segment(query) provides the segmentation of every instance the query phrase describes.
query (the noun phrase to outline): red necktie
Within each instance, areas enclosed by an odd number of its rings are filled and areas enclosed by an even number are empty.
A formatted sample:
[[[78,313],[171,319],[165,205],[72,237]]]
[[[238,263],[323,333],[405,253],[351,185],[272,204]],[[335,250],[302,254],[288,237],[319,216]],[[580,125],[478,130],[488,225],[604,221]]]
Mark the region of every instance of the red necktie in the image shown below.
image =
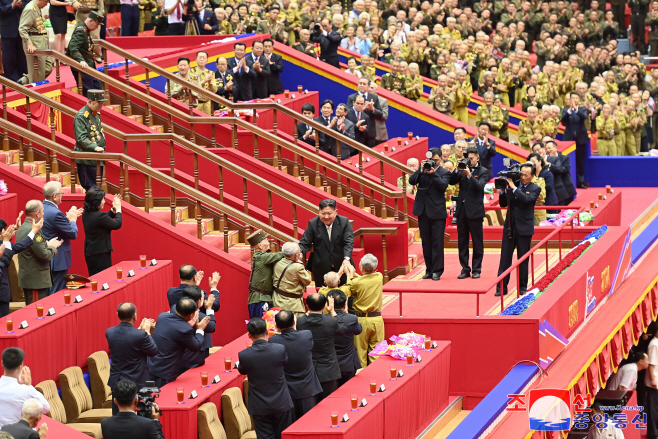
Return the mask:
[[[181,13],[180,9],[181,5],[179,4],[177,7],[177,19],[181,20]]]

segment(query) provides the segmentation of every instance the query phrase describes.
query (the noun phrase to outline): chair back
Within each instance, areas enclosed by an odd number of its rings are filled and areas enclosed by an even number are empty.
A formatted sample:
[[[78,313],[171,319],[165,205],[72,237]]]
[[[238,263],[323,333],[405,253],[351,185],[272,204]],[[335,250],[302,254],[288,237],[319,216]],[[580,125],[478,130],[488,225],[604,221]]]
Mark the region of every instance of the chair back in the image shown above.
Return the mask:
[[[52,380],[48,380],[38,383],[35,388],[44,395],[50,406],[50,411],[48,416],[58,422],[65,424],[67,423],[66,411],[57,391],[56,383]]]
[[[227,439],[226,433],[219,419],[217,409],[215,403],[205,403],[199,407],[197,411],[198,419],[198,439]]]
[[[242,393],[238,387],[232,387],[223,392],[221,399],[222,405],[222,413],[227,439],[239,439],[247,432],[252,430],[250,417],[246,407],[243,402]]]
[[[107,385],[110,375],[110,364],[108,354],[104,351],[98,351],[88,357],[88,369],[89,373],[93,406],[94,409],[107,408],[111,408],[111,401],[104,406],[105,402],[111,394],[111,388]]]
[[[71,422],[75,422],[83,412],[93,409],[93,405],[91,395],[84,381],[83,375],[80,367],[74,366],[66,369],[61,372],[59,376],[62,398],[66,412],[67,419]]]

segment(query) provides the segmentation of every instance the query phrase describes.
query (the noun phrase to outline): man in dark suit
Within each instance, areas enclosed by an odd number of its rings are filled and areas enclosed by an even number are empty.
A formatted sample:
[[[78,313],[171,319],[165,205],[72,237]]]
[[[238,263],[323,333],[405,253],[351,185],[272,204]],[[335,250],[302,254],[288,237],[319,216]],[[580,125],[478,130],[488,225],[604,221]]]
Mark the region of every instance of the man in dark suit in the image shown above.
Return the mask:
[[[246,44],[239,42],[235,42],[234,47],[235,57],[231,58],[227,61],[228,67],[228,72],[232,74],[233,84],[232,88],[233,92],[233,98],[235,102],[242,101],[247,101],[252,99],[252,92],[251,81],[256,79],[257,75],[251,63],[245,55],[246,51]]]
[[[353,270],[352,252],[354,245],[354,241],[352,228],[347,217],[337,215],[337,205],[335,200],[327,199],[320,201],[318,217],[310,220],[299,243],[302,256],[306,256],[307,252],[313,247],[313,251],[308,259],[307,269],[311,271],[316,283],[321,284],[325,274],[331,271],[338,272],[343,265],[348,272]],[[346,282],[346,277],[344,273],[340,283]]]
[[[316,405],[316,396],[322,392],[322,388],[314,367],[312,356],[313,346],[313,334],[307,330],[295,330],[295,317],[291,311],[279,311],[275,317],[275,321],[280,334],[269,338],[269,343],[276,343],[285,346],[288,357],[288,363],[284,366],[285,377],[294,407],[293,420],[297,420]]]
[[[167,298],[170,309],[171,308],[176,305],[179,299],[183,296],[183,292],[187,287],[192,285],[196,286],[200,286],[205,273],[202,271],[197,271],[195,267],[189,264],[184,264],[179,269],[179,273],[180,285],[177,287],[171,287],[167,292]],[[220,308],[220,294],[217,288],[218,283],[221,278],[218,272],[214,272],[208,280],[211,295],[215,296],[212,306],[213,312],[218,312]],[[208,300],[209,298],[208,294],[204,290],[204,302]]]
[[[311,126],[307,124],[302,120],[297,125],[298,139],[304,142],[313,147],[315,147],[316,132]],[[315,108],[313,104],[307,103],[302,106],[302,115],[307,118],[313,120],[315,113]]]
[[[569,107],[564,109],[561,118],[561,122],[564,126],[563,140],[567,141],[572,140],[576,142],[576,161],[577,187],[581,188],[585,188],[584,182],[585,174],[585,162],[589,138],[585,123],[588,116],[588,112],[587,108],[580,106],[580,97],[578,93],[572,92],[570,96]]]
[[[495,146],[495,141],[488,138],[491,127],[489,123],[482,121],[478,127],[478,135],[466,141],[470,143],[474,143],[478,150],[480,165],[489,171],[491,176],[493,174],[493,170],[491,162],[491,158],[497,154]]]
[[[326,18],[320,22],[321,29],[315,32],[314,26],[311,26],[311,42],[320,44],[320,60],[339,69],[340,67],[337,51],[342,39],[340,33],[334,31],[331,21]]]
[[[549,170],[553,173],[556,183],[556,193],[559,205],[569,205],[574,199],[577,192],[574,186],[571,174],[571,166],[569,157],[564,155],[559,151],[557,149],[557,143],[551,140],[546,143],[547,159],[549,166]],[[561,183],[564,189],[563,193],[557,192],[558,181]]]
[[[0,257],[0,318],[9,314],[9,306],[12,298],[9,280],[9,269],[14,254],[20,253],[31,246],[36,235],[41,229],[43,225],[43,221],[33,224],[31,232],[21,240],[12,245],[10,241],[15,234],[17,226],[20,226],[20,220],[23,213],[21,211],[15,225],[8,226],[4,220],[0,219],[0,230],[3,230],[1,235],[3,243],[0,247],[3,251]]]
[[[349,110],[345,104],[339,104],[336,110],[336,117],[331,118],[334,110],[334,103],[330,100],[326,100],[321,103],[321,115],[314,120],[319,123],[350,138],[354,139],[354,124],[345,118]],[[316,134],[319,138],[319,145],[321,150],[337,157],[338,150],[338,146],[336,138],[319,130]],[[341,159],[348,156],[345,152],[346,145],[341,143]],[[352,148],[350,148],[350,153],[352,152]]]
[[[281,56],[273,53],[273,43],[272,39],[268,38],[263,40],[264,50],[265,57],[269,64],[270,71],[270,75],[267,79],[267,83],[268,95],[279,94],[283,93],[284,89],[279,75],[283,72],[284,68],[283,60]]]
[[[297,321],[298,330],[309,330],[313,335],[313,349],[312,354],[314,367],[323,390],[318,397],[318,402],[322,400],[336,390],[338,381],[342,376],[335,348],[335,337],[346,334],[347,329],[343,319],[344,314],[338,315],[334,310],[334,299],[315,293],[307,297],[307,303],[310,313],[302,316]],[[325,307],[330,314],[323,314]]]
[[[267,338],[267,326],[263,318],[255,317],[248,322],[247,327],[249,338],[254,341],[251,347],[239,352],[239,362],[237,367],[240,374],[247,375],[249,382],[248,409],[249,414],[253,416],[254,426],[258,439],[281,439],[281,434],[293,421],[293,404],[286,381],[285,368],[289,360],[286,349],[282,344],[268,343]]]
[[[216,62],[217,69],[215,72],[215,77],[217,89],[216,94],[227,99],[231,99],[231,95],[233,92],[233,84],[234,84],[232,72],[228,72],[228,61],[223,57],[219,57]],[[215,110],[219,109],[219,103],[214,103]]]
[[[199,315],[198,319],[203,320],[207,315],[210,320],[204,331],[204,341],[201,349],[197,350],[186,349],[183,359],[181,368],[179,370],[179,374],[183,373],[187,370],[205,365],[205,360],[209,355],[209,348],[213,346],[212,339],[212,335],[216,329],[216,321],[212,307],[215,299],[215,295],[211,294],[208,299],[204,299],[204,294],[200,287],[195,285],[191,285],[186,287],[182,294],[183,296],[191,299],[197,303]],[[176,306],[174,305],[171,310],[172,314],[176,312]]]
[[[127,302],[119,305],[117,312],[120,324],[106,330],[106,338],[108,342],[110,357],[112,361],[110,367],[110,375],[107,385],[115,391],[115,386],[120,380],[127,379],[132,381],[140,388],[144,386],[149,377],[147,358],[155,356],[158,352],[157,346],[149,333],[155,321],[147,318],[142,319],[139,327],[135,329],[136,315],[136,308],[134,304]],[[113,402],[112,407],[114,416],[118,413],[118,406]]]
[[[472,240],[473,246],[473,254],[472,275],[474,279],[480,278],[481,268],[484,253],[483,236],[483,221],[485,214],[484,201],[484,187],[489,179],[489,170],[479,164],[479,155],[477,147],[469,147],[466,152],[470,164],[463,169],[455,169],[450,178],[450,184],[459,184],[459,193],[455,209],[455,215],[457,222],[459,258],[462,270],[457,279],[463,279],[471,276],[471,268],[469,264],[469,241]]]
[[[365,146],[370,146],[371,142],[369,135],[369,125],[374,122],[369,119],[369,117],[364,110],[365,104],[365,97],[358,95],[353,103],[353,107],[349,110],[348,110],[346,118],[354,124],[354,139]],[[358,154],[358,150],[351,148],[352,152],[350,155],[354,155]]]
[[[0,28],[2,56],[2,60],[5,77],[13,81],[18,81],[27,76],[27,61],[21,38],[18,31],[20,19],[23,10],[28,1],[18,0],[0,0]]]
[[[114,403],[119,407],[119,412],[111,417],[101,420],[101,427],[104,439],[164,439],[161,425],[159,421],[160,413],[157,411],[158,407],[154,402],[151,414],[151,419],[139,416],[137,416],[135,412],[138,400],[137,395],[138,388],[135,383],[125,378],[117,383],[113,392]]]
[[[158,354],[148,359],[148,363],[151,379],[159,387],[173,381],[178,377],[184,354],[186,350],[200,350],[204,342],[204,330],[210,321],[210,317],[199,320],[197,303],[190,299],[183,297],[176,303],[176,313],[163,312],[158,317],[157,324],[152,337],[158,348]]]
[[[341,315],[346,327],[346,331],[344,335],[339,335],[335,337],[334,341],[336,353],[341,373],[341,377],[336,384],[340,387],[356,375],[356,370],[362,368],[354,342],[354,336],[361,334],[363,330],[362,326],[359,322],[357,316],[348,313],[348,303],[346,294],[341,290],[337,289],[333,289],[326,296],[334,299],[334,307],[337,315]]]
[[[82,215],[83,209],[77,209],[73,207],[65,214],[59,210],[58,205],[61,204],[63,193],[61,184],[56,181],[50,181],[44,185],[43,191],[45,200],[43,201],[44,209],[44,218],[43,235],[47,240],[56,237],[60,237],[63,241],[56,255],[51,261],[51,265],[53,285],[50,290],[49,295],[66,288],[66,282],[63,277],[68,273],[71,264],[71,245],[70,241],[76,239],[78,235],[78,230],[76,222],[78,218]]]
[[[547,166],[547,163],[539,153],[534,152],[529,155],[527,160],[535,165],[537,177],[544,179],[546,195],[544,199],[544,204],[547,206],[554,206],[558,205],[555,187],[555,178]],[[559,211],[553,210],[546,210],[546,213],[559,213]],[[540,213],[542,211],[536,211],[536,213]]]
[[[531,163],[522,164],[519,187],[508,177],[508,188],[500,194],[500,207],[508,207],[508,212],[505,220],[502,239],[501,253],[498,276],[505,272],[512,264],[514,249],[517,248],[517,259],[521,258],[530,250],[532,237],[534,233],[534,209],[536,201],[542,189],[531,181],[535,173],[535,166]],[[528,271],[528,258],[519,265],[519,292],[522,296],[527,291]],[[509,273],[502,281],[504,295],[508,293],[507,286],[510,278]],[[500,296],[500,282],[497,286],[496,296]]]
[[[42,403],[36,399],[32,398],[24,401],[22,406],[21,415],[21,420],[14,424],[3,425],[0,431],[8,433],[14,439],[46,439],[48,430],[48,426],[45,422],[36,430],[35,430],[42,417],[43,407]]]
[[[214,11],[210,5],[204,5],[204,0],[195,0],[195,7],[197,11],[195,18],[200,35],[212,35],[216,34],[219,28],[218,20]]]
[[[267,59],[263,54],[263,42],[259,40],[255,40],[252,44],[252,50],[251,54],[245,55],[250,69],[254,70],[257,75],[250,77],[252,93],[252,99],[263,99],[268,97],[268,85],[267,80],[271,73],[269,61]]]
[[[443,273],[444,269],[444,237],[447,214],[446,209],[445,191],[449,185],[450,171],[440,166],[441,160],[437,153],[433,151],[434,168],[424,161],[422,166],[409,177],[409,184],[418,186],[412,214],[417,216],[422,243],[423,253],[426,266],[426,273],[422,278],[438,281]]]
[[[377,134],[375,119],[386,120],[386,118],[380,106],[378,96],[370,91],[370,80],[366,77],[361,77],[358,82],[358,91],[348,96],[348,107],[352,108],[357,96],[363,96],[365,104],[364,109],[365,114],[369,117],[369,122],[367,128],[368,142],[367,146],[371,147],[375,146]]]

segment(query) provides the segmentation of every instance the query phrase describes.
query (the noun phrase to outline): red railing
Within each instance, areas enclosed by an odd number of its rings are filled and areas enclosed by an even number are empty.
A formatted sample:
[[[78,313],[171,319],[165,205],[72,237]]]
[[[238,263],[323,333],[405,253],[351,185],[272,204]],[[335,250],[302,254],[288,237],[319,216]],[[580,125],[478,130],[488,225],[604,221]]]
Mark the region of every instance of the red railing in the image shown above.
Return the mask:
[[[570,231],[571,249],[575,246],[574,224],[573,221],[579,218],[579,214],[585,210],[585,207],[581,207],[564,223],[557,227],[522,257],[512,264],[507,270],[497,277],[495,281],[487,288],[479,291],[462,291],[464,292],[451,291],[445,293],[452,294],[476,294],[476,316],[480,317],[480,295],[486,294],[497,285],[500,284],[501,290],[501,313],[505,309],[504,302],[505,297],[502,283],[504,278],[516,268],[517,290],[517,298],[520,297],[519,282],[519,265],[530,257],[530,265],[529,270],[531,274],[531,279],[533,286],[535,282],[534,257],[536,253],[543,247],[545,248],[545,269],[547,274],[549,270],[549,259],[548,244],[551,239],[557,236],[558,246],[559,261],[562,261],[562,252],[563,232],[566,227],[570,225]],[[563,206],[534,206],[538,210],[562,210],[573,209],[573,207]],[[402,318],[403,296],[403,291],[399,291],[399,314]],[[508,209],[499,206],[490,206],[490,210],[499,210]],[[436,294],[438,291],[413,291],[413,293],[429,293]]]

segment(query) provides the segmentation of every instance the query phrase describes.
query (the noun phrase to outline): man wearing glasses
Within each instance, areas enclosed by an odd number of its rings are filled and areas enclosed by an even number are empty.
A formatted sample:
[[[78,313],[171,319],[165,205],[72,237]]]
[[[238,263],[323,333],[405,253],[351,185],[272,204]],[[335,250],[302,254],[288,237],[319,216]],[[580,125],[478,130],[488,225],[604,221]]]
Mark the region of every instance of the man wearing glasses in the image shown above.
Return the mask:
[[[62,244],[59,248],[57,254],[50,260],[53,285],[48,294],[48,296],[66,288],[66,280],[63,279],[71,266],[71,245],[70,241],[77,238],[78,232],[76,221],[82,215],[83,209],[72,206],[68,212],[64,213],[59,209],[58,205],[62,203],[62,198],[64,194],[60,181],[49,181],[43,186],[44,202],[44,222],[42,230],[44,237],[48,240],[57,237],[63,240]]]

